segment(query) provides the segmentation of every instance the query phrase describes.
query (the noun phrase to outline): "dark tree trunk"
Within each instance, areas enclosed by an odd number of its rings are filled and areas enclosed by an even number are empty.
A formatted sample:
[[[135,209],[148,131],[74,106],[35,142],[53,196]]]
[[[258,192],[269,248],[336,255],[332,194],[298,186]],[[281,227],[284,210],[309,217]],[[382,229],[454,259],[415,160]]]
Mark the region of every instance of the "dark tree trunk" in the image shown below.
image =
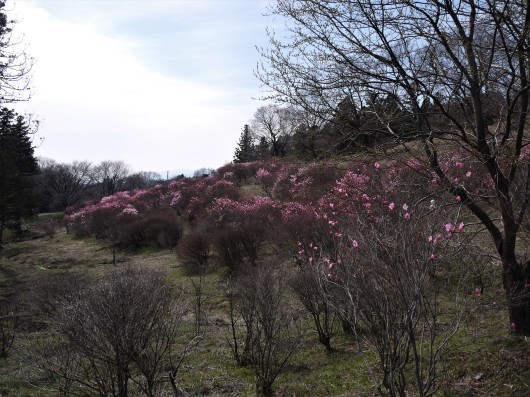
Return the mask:
[[[274,392],[272,386],[269,382],[265,381],[257,381],[256,384],[256,395],[262,397],[270,397],[274,396]]]
[[[332,346],[330,340],[331,342],[331,337],[323,335],[320,335],[319,338],[320,343],[326,348],[326,352],[329,354],[335,353],[336,351]]]
[[[508,303],[510,327],[515,333],[526,336],[530,336],[530,283],[529,279],[530,273],[530,262],[522,266],[514,260],[503,259],[503,283]]]
[[[4,216],[2,214],[0,221],[0,251],[3,247],[3,235],[5,224]]]

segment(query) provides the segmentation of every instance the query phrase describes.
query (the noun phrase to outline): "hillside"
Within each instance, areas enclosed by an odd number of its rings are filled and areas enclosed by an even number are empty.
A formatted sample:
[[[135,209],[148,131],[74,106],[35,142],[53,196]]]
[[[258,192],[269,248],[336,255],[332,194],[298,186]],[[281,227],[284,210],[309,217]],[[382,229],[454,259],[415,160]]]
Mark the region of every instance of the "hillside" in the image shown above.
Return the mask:
[[[42,216],[25,225],[27,235],[18,241],[14,237],[0,253],[0,281],[4,312],[0,323],[4,337],[15,329],[15,338],[0,371],[0,394],[10,396],[98,395],[95,369],[85,363],[104,365],[76,347],[74,337],[64,329],[65,313],[78,318],[83,295],[134,268],[142,277],[162,271],[169,280],[180,322],[175,327],[169,355],[161,352],[151,395],[176,396],[166,374],[178,368],[177,383],[180,395],[252,396],[264,365],[257,367],[259,346],[287,365],[267,364],[281,372],[270,390],[258,390],[262,395],[295,396],[370,396],[385,390],[379,349],[400,359],[404,357],[398,350],[385,350],[375,335],[380,331],[401,344],[420,348],[419,362],[414,361],[412,349],[401,369],[407,395],[418,395],[415,376],[419,363],[429,368],[429,348],[441,347],[436,359],[435,396],[525,396],[530,385],[529,341],[510,330],[498,261],[493,252],[485,252],[489,239],[454,198],[437,195],[434,205],[428,192],[409,188],[420,175],[418,164],[381,164],[377,162],[298,164],[277,161],[225,166],[212,177],[177,181],[142,191],[117,194],[62,218],[62,214]],[[329,309],[331,354],[318,339],[315,323],[302,296],[308,296],[314,275],[318,274],[319,293],[309,297]],[[272,324],[277,332],[267,345],[267,333],[252,333],[252,344],[245,337],[248,310],[261,306],[260,297],[278,306],[265,306],[277,316]],[[436,307],[436,312],[419,309],[413,334],[418,338],[412,343],[409,333],[393,332],[409,325],[392,313],[416,316],[394,292],[400,287],[421,288],[422,299],[410,301],[422,307]],[[132,352],[128,395],[148,395],[138,358]],[[391,330],[379,325],[380,302],[392,303],[391,310],[382,316],[394,326]],[[344,301],[344,292],[366,291],[366,299]],[[255,347],[251,363],[245,361],[244,346]],[[395,275],[414,275],[408,282],[397,283]],[[147,341],[142,352],[146,357],[156,351]],[[453,172],[467,175],[467,166],[455,166]],[[187,347],[189,351],[179,367],[180,352]],[[6,311],[6,302],[16,303],[16,310]],[[482,187],[482,180],[469,180],[470,185]],[[239,343],[239,365],[235,358],[235,343]],[[108,361],[101,373],[113,373]],[[315,311],[320,319],[325,318],[323,309]],[[346,313],[343,309],[360,310],[357,314]],[[17,317],[16,328],[12,327],[13,312]],[[265,312],[251,311],[256,317]]]

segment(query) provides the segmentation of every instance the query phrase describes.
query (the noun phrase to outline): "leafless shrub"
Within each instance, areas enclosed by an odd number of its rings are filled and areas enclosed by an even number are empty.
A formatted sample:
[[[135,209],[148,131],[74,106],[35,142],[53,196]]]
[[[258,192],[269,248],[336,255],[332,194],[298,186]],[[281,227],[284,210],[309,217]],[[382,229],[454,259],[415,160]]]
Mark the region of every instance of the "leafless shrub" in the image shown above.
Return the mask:
[[[176,251],[179,261],[186,270],[189,275],[192,284],[195,303],[194,307],[195,321],[195,332],[197,336],[200,333],[202,324],[206,322],[206,314],[204,308],[205,297],[203,285],[204,277],[210,269],[210,259],[212,252],[212,243],[211,238],[204,232],[200,230],[192,230],[190,233],[183,237],[177,246]],[[191,276],[196,276],[195,279]]]
[[[306,268],[301,270],[289,282],[291,288],[298,299],[313,319],[314,328],[318,335],[319,342],[325,347],[328,353],[332,353],[336,350],[331,346],[331,339],[337,332],[340,319],[339,314],[334,307],[333,302],[338,291],[336,285],[327,279],[322,277],[317,269],[311,268]]]
[[[45,222],[44,222],[43,226],[42,226],[46,235],[51,239],[55,236],[57,227],[59,225],[59,221],[55,219],[52,219]]]
[[[244,259],[244,252],[240,238],[240,233],[236,230],[230,230],[224,229],[215,234],[214,245],[219,256],[222,265],[226,266],[231,271],[238,269],[242,266]]]
[[[209,269],[209,262],[211,254],[212,243],[210,237],[203,232],[194,230],[182,238],[176,248],[176,252],[180,262],[185,268],[190,275],[205,274]]]
[[[177,375],[171,362],[171,351],[179,336],[178,328],[185,309],[183,297],[175,298],[172,289],[163,272],[151,269],[147,270],[128,268],[113,273],[106,279],[89,285],[76,293],[75,298],[62,303],[55,316],[55,326],[59,335],[66,343],[68,360],[64,361],[69,367],[63,367],[61,375],[65,382],[75,383],[77,395],[90,395],[127,397],[133,391],[146,396],[155,396],[160,388],[164,368],[172,368],[173,381]]]
[[[301,340],[301,331],[296,320],[296,316],[286,297],[287,289],[283,280],[268,266],[263,265],[253,269],[252,273],[242,274],[232,281],[231,288],[229,292],[231,300],[231,320],[233,340],[232,348],[239,360],[247,362],[254,370],[256,385],[256,394],[260,396],[273,396],[273,384],[277,377],[284,369]],[[239,355],[241,337],[239,333],[241,323],[237,320],[242,318],[244,343],[243,352]]]

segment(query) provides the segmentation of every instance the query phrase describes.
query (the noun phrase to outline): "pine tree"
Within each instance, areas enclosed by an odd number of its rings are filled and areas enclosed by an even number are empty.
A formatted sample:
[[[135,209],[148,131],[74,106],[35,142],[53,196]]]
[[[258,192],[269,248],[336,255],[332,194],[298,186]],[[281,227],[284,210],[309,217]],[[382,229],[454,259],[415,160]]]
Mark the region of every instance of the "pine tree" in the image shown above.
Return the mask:
[[[234,163],[243,163],[252,161],[256,159],[255,152],[255,147],[252,136],[250,130],[249,125],[245,125],[241,134],[234,156]]]
[[[10,109],[4,108],[0,111],[0,248],[1,246],[4,227],[10,226],[17,231],[21,230],[20,222],[22,218],[32,215],[34,206],[33,189],[33,176],[38,172],[38,166],[34,154],[31,136],[35,130],[30,122]]]

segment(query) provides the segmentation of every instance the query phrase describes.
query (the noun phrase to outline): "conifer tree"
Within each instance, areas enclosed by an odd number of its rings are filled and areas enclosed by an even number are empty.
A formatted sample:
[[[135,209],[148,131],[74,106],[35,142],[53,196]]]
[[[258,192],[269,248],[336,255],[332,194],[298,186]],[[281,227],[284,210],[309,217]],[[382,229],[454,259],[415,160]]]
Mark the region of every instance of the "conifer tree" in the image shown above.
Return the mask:
[[[10,226],[17,231],[21,230],[21,219],[32,214],[34,206],[33,191],[33,176],[38,172],[38,166],[34,154],[31,136],[35,131],[34,126],[22,116],[7,108],[3,108],[0,112],[0,248],[1,246],[4,227]]]
[[[250,130],[249,125],[246,124],[243,129],[234,155],[234,163],[242,163],[249,162],[255,160],[255,147],[252,136]]]

